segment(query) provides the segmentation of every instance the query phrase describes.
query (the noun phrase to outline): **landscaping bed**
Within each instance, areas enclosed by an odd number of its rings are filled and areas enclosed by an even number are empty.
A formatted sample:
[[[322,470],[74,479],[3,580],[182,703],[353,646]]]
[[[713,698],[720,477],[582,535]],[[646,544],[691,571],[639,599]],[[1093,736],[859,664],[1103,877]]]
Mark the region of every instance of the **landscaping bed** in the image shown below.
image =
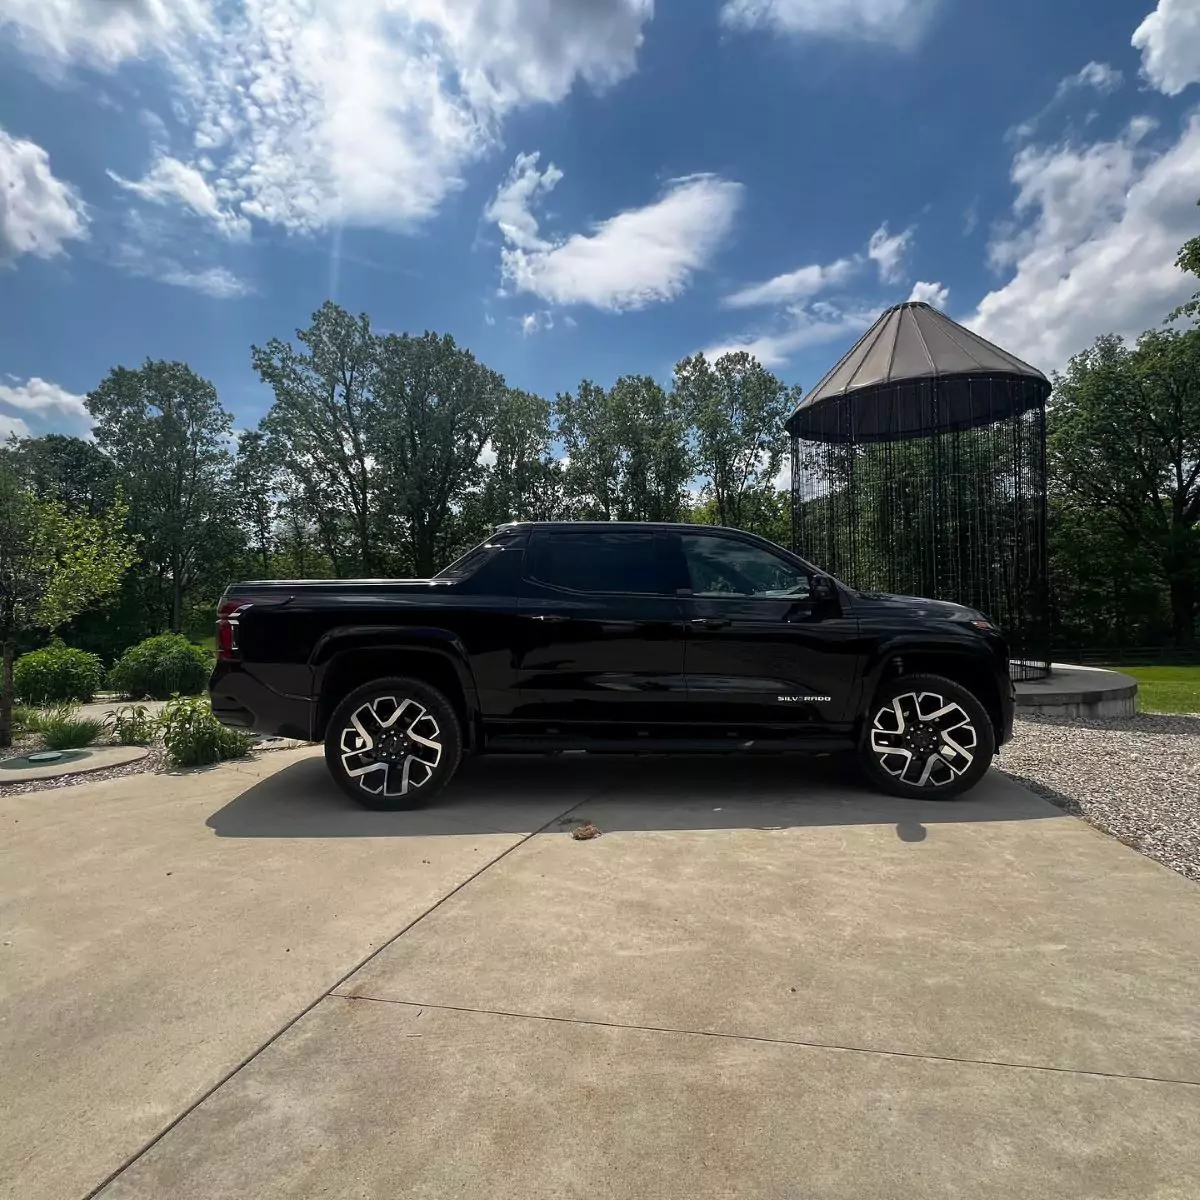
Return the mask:
[[[1136,716],[1108,719],[1021,718],[1016,722],[1013,742],[1003,748],[999,761],[1000,768],[1051,802],[1190,879],[1200,881],[1200,715],[1139,712]]]

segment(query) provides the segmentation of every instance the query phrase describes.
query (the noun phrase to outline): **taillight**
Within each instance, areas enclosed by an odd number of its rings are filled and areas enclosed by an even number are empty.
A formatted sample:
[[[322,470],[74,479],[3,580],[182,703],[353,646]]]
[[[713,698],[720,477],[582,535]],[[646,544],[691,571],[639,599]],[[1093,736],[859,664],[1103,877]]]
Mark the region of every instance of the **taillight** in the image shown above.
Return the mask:
[[[216,625],[216,640],[217,656],[219,660],[232,660],[239,651],[238,635],[239,629],[239,615],[251,605],[241,600],[235,598],[221,602],[219,607]]]

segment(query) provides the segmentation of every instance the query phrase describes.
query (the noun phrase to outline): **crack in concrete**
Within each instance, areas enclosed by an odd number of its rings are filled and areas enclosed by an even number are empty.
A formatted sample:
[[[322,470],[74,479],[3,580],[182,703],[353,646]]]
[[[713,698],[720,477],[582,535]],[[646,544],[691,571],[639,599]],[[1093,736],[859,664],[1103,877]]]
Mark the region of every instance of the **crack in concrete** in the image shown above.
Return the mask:
[[[376,1003],[435,1010],[643,1032],[703,1037],[877,1056],[1064,1074],[1200,1088],[1200,1080],[1178,1079],[1032,1063],[942,1055],[769,1036],[640,1024],[472,1007],[408,1001],[360,994],[330,993],[329,999]]]
[[[485,863],[358,962],[234,1066],[87,1193],[81,1200],[93,1200],[195,1111],[326,999],[330,998],[359,971],[449,900],[502,860],[582,806],[600,799],[620,784],[608,783],[598,791],[574,803],[516,841]]]

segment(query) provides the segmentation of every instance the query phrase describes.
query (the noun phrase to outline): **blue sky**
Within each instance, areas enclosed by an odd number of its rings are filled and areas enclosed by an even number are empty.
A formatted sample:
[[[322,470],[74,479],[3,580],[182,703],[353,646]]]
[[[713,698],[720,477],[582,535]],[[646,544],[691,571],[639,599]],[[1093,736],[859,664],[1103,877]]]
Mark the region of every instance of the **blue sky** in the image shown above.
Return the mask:
[[[1196,288],[1172,266],[1177,247],[1200,229],[1200,0],[897,0],[0,0],[0,433],[86,432],[81,398],[114,365],[180,358],[214,381],[240,428],[253,427],[271,401],[250,367],[250,344],[290,335],[329,296],[387,330],[449,332],[514,384],[546,395],[632,371],[668,379],[673,362],[689,352],[747,346],[789,382],[811,386],[885,305],[913,297],[928,300],[1048,371],[1108,329],[1135,336]]]

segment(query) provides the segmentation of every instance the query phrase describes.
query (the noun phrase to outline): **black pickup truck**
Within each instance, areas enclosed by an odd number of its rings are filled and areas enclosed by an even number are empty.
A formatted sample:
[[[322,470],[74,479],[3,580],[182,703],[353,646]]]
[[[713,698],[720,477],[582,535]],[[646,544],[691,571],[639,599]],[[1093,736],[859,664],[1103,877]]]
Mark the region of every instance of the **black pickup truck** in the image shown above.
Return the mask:
[[[708,526],[628,523],[515,523],[504,527],[431,580],[253,581],[234,585],[222,597],[217,626],[218,660],[210,685],[213,710],[225,725],[324,743],[328,767],[341,788],[366,807],[401,810],[430,798],[451,779],[464,753],[581,750],[600,752],[683,752],[854,751],[874,784],[895,795],[930,799],[956,796],[977,783],[1012,730],[1013,700],[1006,642],[982,613],[951,603],[855,591],[780,546],[744,532]]]

